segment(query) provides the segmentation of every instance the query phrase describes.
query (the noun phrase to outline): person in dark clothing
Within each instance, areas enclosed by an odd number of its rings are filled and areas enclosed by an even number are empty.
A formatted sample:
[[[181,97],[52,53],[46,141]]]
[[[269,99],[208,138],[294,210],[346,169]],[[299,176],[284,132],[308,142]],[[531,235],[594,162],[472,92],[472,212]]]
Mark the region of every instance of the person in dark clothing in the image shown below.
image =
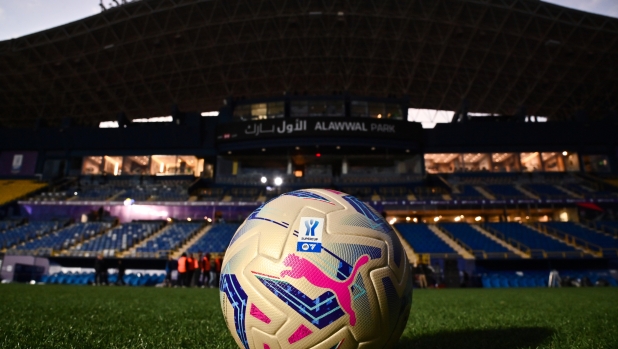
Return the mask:
[[[209,283],[209,288],[213,288],[217,286],[217,268],[216,257],[212,255],[211,254],[210,262]]]
[[[202,282],[201,280],[202,287],[206,287],[208,286],[210,267],[210,257],[209,253],[205,253],[202,259],[201,269],[202,273]]]
[[[107,268],[102,254],[99,254],[95,260],[95,266],[94,264],[95,274],[95,284],[97,285],[108,284],[107,277]]]
[[[164,282],[164,286],[169,287],[173,286],[172,276],[172,272],[175,268],[175,262],[170,254],[168,257],[165,268],[166,274]],[[179,282],[179,276],[176,281]]]
[[[124,278],[126,268],[122,262],[122,260],[118,260],[118,267],[117,265],[118,273],[118,277],[116,283],[116,285],[126,285],[126,284],[123,279],[123,276]]]

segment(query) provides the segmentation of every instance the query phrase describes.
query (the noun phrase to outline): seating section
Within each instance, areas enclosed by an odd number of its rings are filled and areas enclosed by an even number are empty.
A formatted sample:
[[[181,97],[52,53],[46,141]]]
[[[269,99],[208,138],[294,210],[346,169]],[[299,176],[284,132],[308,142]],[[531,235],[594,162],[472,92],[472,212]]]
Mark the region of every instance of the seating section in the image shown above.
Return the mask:
[[[497,199],[531,199],[522,192],[517,189],[512,185],[497,184],[493,185],[488,185],[484,188],[490,193]]]
[[[26,224],[11,228],[0,234],[0,248],[9,248],[17,244],[25,242],[31,239],[45,235],[59,228],[63,224],[59,222],[31,222]]]
[[[34,191],[38,190],[47,186],[47,184],[31,180],[0,180],[0,205],[3,205],[7,203],[20,198]]]
[[[78,223],[74,224],[52,233],[44,236],[41,238],[30,241],[25,244],[17,246],[16,250],[26,250],[31,251],[35,254],[49,254],[53,250],[59,250],[68,248],[84,240],[92,237],[111,226],[109,223],[95,222],[91,222],[87,223]],[[40,250],[43,250],[38,253],[33,251]]]
[[[412,247],[416,253],[427,254],[454,254],[458,253],[431,231],[427,225],[423,224],[410,224],[402,223],[400,224],[395,224],[395,226],[402,236]]]
[[[536,258],[541,258],[545,257],[542,251],[551,252],[580,252],[573,247],[540,233],[524,224],[516,223],[509,223],[504,222],[500,223],[487,223],[486,226],[503,234],[507,239],[509,238],[521,243],[531,249],[531,257]]]
[[[512,288],[535,287],[547,287],[548,285],[550,270],[545,271],[532,271],[514,272],[508,271],[494,272],[482,275],[481,280],[484,288]],[[606,281],[611,286],[618,287],[618,282],[613,278],[609,272],[605,271],[559,271],[560,278],[564,281],[568,278],[580,282],[586,277],[593,285],[602,280]]]
[[[226,223],[214,224],[209,231],[188,248],[187,253],[196,253],[200,252],[207,253],[221,253],[226,250],[234,234],[240,225],[241,224]]]
[[[5,221],[0,221],[0,232],[2,232],[9,229],[14,227],[17,226],[20,222],[16,220],[7,220]]]
[[[524,187],[534,194],[541,198],[548,199],[551,199],[574,198],[570,195],[569,195],[556,187],[552,185],[544,184],[529,184]]]
[[[581,239],[605,249],[618,249],[618,238],[609,235],[603,234],[573,222],[546,222],[545,225],[552,228],[570,235]]]
[[[597,221],[599,222],[595,222],[595,226],[604,230],[607,230],[611,232],[615,235],[618,235],[618,221]]]
[[[202,223],[181,223],[175,223],[166,227],[163,231],[154,238],[137,247],[134,254],[138,257],[166,257],[169,252],[174,250],[186,242],[187,239],[198,231],[203,226]]]
[[[108,231],[104,234],[70,249],[69,254],[73,256],[84,256],[98,253],[102,253],[106,256],[114,256],[118,252],[124,251],[132,247],[137,243],[148,237],[160,229],[164,223],[161,222],[133,222],[120,225]]]
[[[514,258],[519,257],[503,246],[479,232],[470,225],[465,223],[444,223],[439,225],[450,233],[454,237],[464,243],[474,251],[483,251],[489,253],[495,253],[506,254],[505,256]],[[484,255],[474,252],[475,256],[479,257]]]
[[[95,276],[94,272],[84,272],[80,273],[66,272],[68,273],[61,272],[50,275],[45,275],[41,278],[40,282],[48,284],[84,285],[90,285],[95,283]],[[123,279],[127,286],[152,286],[163,283],[165,276],[164,274],[126,274]],[[117,274],[110,274],[107,281],[111,284],[117,283],[118,277]]]
[[[388,201],[397,200],[407,200],[409,192],[408,187],[399,186],[394,187],[378,187],[378,193],[382,200]]]
[[[472,186],[468,185],[462,185],[458,187],[459,191],[459,193],[454,193],[450,195],[454,198],[452,199],[463,200],[481,200],[486,198]]]

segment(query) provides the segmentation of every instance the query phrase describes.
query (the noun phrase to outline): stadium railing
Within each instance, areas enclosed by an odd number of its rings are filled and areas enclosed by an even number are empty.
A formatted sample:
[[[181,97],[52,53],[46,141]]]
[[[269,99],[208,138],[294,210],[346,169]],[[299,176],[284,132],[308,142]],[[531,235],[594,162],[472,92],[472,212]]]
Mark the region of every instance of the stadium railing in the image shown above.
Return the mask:
[[[529,247],[522,243],[509,237],[508,239],[504,234],[485,224],[481,224],[482,228],[491,234],[521,251],[530,257],[532,257],[532,251]],[[534,250],[537,251],[543,251],[541,250]]]
[[[582,239],[563,232],[554,228],[545,225],[537,222],[533,224],[536,229],[546,234],[554,237],[570,245],[585,249],[589,253],[599,257],[603,257],[603,248],[597,245]]]

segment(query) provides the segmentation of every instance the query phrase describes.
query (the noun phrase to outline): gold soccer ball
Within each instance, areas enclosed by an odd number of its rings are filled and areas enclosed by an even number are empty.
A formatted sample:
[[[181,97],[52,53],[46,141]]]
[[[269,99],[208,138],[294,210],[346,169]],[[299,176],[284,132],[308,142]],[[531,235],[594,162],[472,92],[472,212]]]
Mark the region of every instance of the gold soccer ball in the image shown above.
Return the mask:
[[[289,192],[267,202],[254,211],[238,229],[231,241],[223,262],[220,285],[220,300],[225,321],[239,347],[246,349],[314,348],[318,349],[387,348],[397,343],[407,322],[412,301],[412,277],[407,257],[396,234],[380,214],[354,197],[334,190],[308,189]]]

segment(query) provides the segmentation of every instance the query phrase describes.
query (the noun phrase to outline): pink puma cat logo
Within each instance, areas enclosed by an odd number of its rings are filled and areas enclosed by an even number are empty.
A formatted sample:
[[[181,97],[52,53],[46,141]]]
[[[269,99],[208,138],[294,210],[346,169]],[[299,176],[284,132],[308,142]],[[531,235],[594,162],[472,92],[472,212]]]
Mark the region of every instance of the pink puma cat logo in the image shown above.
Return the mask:
[[[288,276],[297,279],[304,277],[312,284],[317,287],[329,289],[334,293],[341,307],[350,317],[350,323],[353,327],[356,322],[355,312],[352,308],[352,296],[349,288],[355,279],[360,267],[367,263],[371,259],[366,255],[361,256],[356,262],[348,279],[341,281],[332,279],[307,259],[301,258],[293,254],[289,254],[284,260],[283,264],[292,269],[281,271],[281,278]]]

